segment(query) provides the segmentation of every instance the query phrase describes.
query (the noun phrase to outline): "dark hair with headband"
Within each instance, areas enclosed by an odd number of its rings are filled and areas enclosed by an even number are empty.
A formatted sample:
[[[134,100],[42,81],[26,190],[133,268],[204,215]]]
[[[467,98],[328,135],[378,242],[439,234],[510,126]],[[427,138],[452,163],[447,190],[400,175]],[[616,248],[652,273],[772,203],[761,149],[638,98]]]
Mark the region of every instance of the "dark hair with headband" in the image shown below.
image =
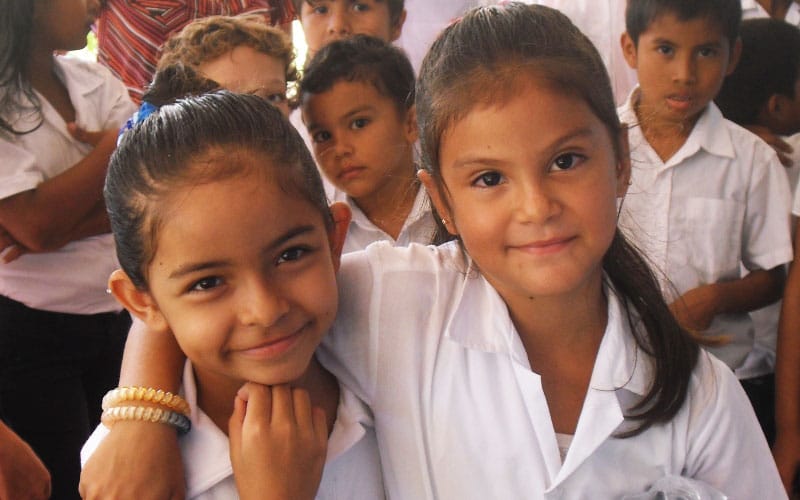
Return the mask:
[[[163,214],[158,203],[177,187],[212,182],[242,174],[254,168],[261,170],[266,179],[279,184],[285,191],[307,200],[318,210],[329,229],[332,222],[321,179],[312,158],[300,136],[279,110],[260,97],[220,91],[183,99],[157,109],[125,134],[110,161],[104,192],[106,204],[121,266],[138,288],[147,289],[146,269],[155,254]],[[256,165],[238,160],[238,152],[249,153],[260,160]]]

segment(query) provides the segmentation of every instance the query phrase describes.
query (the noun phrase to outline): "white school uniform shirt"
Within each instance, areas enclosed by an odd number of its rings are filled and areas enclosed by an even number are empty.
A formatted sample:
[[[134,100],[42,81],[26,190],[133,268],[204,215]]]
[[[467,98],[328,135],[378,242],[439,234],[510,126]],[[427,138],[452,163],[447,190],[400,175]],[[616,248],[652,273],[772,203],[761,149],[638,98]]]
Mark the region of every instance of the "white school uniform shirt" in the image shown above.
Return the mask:
[[[344,244],[343,253],[348,253],[366,248],[370,244],[377,241],[388,241],[394,246],[407,246],[412,243],[428,244],[432,242],[436,229],[431,203],[424,187],[419,186],[413,205],[396,240],[386,233],[372,222],[363,212],[353,200],[342,191],[334,188],[332,192],[333,201],[346,202],[352,211],[352,217]]]
[[[618,440],[612,435],[629,428],[622,414],[646,392],[652,380],[649,359],[636,345],[617,297],[608,289],[608,320],[575,433],[563,463],[539,375],[533,372],[504,300],[474,267],[467,269],[459,245],[394,247],[379,242],[360,252],[344,255],[339,273],[340,307],[335,325],[318,352],[328,367],[373,409],[387,497],[403,499],[610,499],[644,491],[659,478],[679,474],[705,482],[734,498],[786,498],[771,455],[744,392],[729,370],[711,355],[701,351],[683,406],[670,422],[653,426],[637,436]]]
[[[619,226],[646,256],[655,269],[668,302],[701,285],[736,279],[741,276],[741,264],[749,270],[770,269],[792,261],[792,247],[789,228],[790,193],[787,178],[773,150],[755,135],[724,118],[712,101],[702,113],[684,144],[671,158],[664,163],[644,138],[632,105],[638,94],[637,88],[623,107],[618,108],[620,120],[628,125],[632,167],[631,182],[622,205]],[[716,315],[706,334],[731,336],[731,341],[726,345],[709,349],[733,369],[741,366],[754,344],[754,329],[749,313]]]
[[[340,400],[333,429],[329,437],[327,455],[321,483],[316,496],[318,500],[352,499],[357,500],[379,500],[385,498],[381,476],[381,469],[370,411],[352,393],[340,385]],[[197,389],[191,363],[187,361],[184,368],[182,394],[191,408],[191,431],[179,439],[184,466],[187,500],[232,500],[238,497],[230,456],[228,438],[197,405]],[[83,466],[110,431],[101,423],[95,430],[81,450],[81,461]]]
[[[62,248],[51,252],[26,254],[11,263],[0,265],[0,294],[36,309],[77,314],[91,314],[120,310],[120,306],[106,290],[109,274],[118,267],[112,235],[108,233],[71,242]],[[43,121],[38,129],[25,135],[0,134],[0,200],[30,190],[41,183],[64,172],[82,159],[92,150],[93,146],[76,140],[69,133],[65,121],[45,98],[37,93],[41,103]],[[129,97],[125,86],[104,67],[95,63],[60,56],[55,58],[55,73],[65,85],[76,113],[76,123],[87,131],[98,131],[119,127],[136,109]],[[6,116],[17,130],[29,130],[37,125],[38,117],[32,114]]]
[[[742,12],[742,19],[761,18],[770,17],[769,13],[755,0],[741,0]],[[800,5],[793,1],[790,5],[784,20],[788,23],[796,26],[800,26]]]

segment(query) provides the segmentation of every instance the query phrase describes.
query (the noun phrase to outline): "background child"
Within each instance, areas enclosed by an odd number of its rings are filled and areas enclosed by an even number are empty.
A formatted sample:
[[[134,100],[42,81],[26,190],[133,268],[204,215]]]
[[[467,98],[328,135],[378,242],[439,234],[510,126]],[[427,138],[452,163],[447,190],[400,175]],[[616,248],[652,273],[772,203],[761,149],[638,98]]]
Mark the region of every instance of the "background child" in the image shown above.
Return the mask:
[[[640,84],[626,104],[619,109],[621,121],[629,125],[633,181],[622,209],[620,224],[663,274],[662,287],[678,320],[686,328],[708,335],[725,336],[727,344],[709,349],[733,369],[740,368],[754,347],[754,329],[749,313],[779,299],[785,275],[783,265],[792,258],[788,221],[790,197],[786,178],[774,152],[750,132],[724,119],[712,100],[739,57],[738,29],[740,21],[739,0],[706,0],[688,3],[670,0],[630,0],[627,12],[627,32],[623,37],[623,50],[630,65],[637,69]],[[759,400],[761,385],[742,382],[752,399]],[[741,278],[741,265],[750,272]]]
[[[427,196],[417,180],[414,159],[414,145],[417,139],[417,127],[414,106],[414,74],[410,63],[401,50],[376,38],[359,35],[352,38],[331,43],[318,52],[306,68],[300,90],[302,112],[318,166],[335,188],[329,195],[332,200],[347,202],[353,211],[353,218],[345,245],[345,252],[361,249],[374,241],[387,240],[402,246],[415,242],[428,244],[432,239],[436,228]]]
[[[183,393],[191,406],[192,431],[180,440],[187,471],[187,498],[235,498],[237,487],[242,498],[313,498],[322,470],[325,446],[330,433],[330,453],[318,498],[383,498],[374,432],[362,426],[368,415],[350,393],[339,389],[335,379],[319,365],[312,353],[334,319],[337,305],[335,273],[350,212],[342,204],[329,209],[313,161],[289,123],[261,99],[222,92],[180,102],[159,110],[125,135],[109,169],[105,194],[122,269],[112,275],[109,286],[116,298],[153,331],[163,335],[171,332],[189,360],[183,375]],[[238,400],[235,411],[230,404],[245,381],[266,385],[248,385],[248,401]],[[87,456],[108,431],[101,425],[83,450]],[[269,438],[263,449],[254,449],[250,440],[262,432]],[[265,480],[270,487],[252,489],[247,477]],[[227,457],[230,431],[232,469]],[[107,492],[83,492],[90,497]]]
[[[775,19],[765,18],[746,20],[741,25],[742,54],[736,69],[727,77],[715,101],[726,118],[753,131],[766,130],[769,135],[782,136],[787,143],[800,143],[800,96],[800,31],[797,27]],[[774,377],[778,319],[781,305],[780,301],[760,310],[751,312],[755,331],[755,346],[736,373],[739,377],[747,380],[747,385],[758,385],[760,390],[748,392],[769,443],[775,439],[775,406]],[[795,188],[800,170],[800,157],[796,157],[794,166],[785,168],[791,191]],[[800,155],[799,149],[791,157]]]
[[[291,0],[200,0],[188,2],[177,2],[173,0],[150,0],[145,4],[123,0],[101,0],[102,7],[96,24],[98,61],[107,67],[126,84],[133,100],[138,103],[154,75],[162,46],[169,37],[194,20],[215,15],[231,16],[247,13],[259,16],[262,20],[289,32],[294,15]]]
[[[316,52],[329,43],[359,34],[372,36],[390,42],[397,40],[401,33],[406,16],[403,0],[292,0],[295,11],[301,23],[308,50],[308,58],[313,57]]]
[[[223,16],[211,16],[191,23],[169,39],[165,44],[158,65],[159,72],[167,67],[182,64],[195,70],[203,76],[217,83],[221,87],[235,92],[256,94],[266,99],[288,116],[289,110],[286,93],[288,84],[295,82],[298,76],[293,64],[294,54],[290,38],[278,29],[266,26],[261,18],[254,16],[235,17]]]
[[[99,4],[96,0],[59,1],[1,0],[0,4],[0,145],[0,251],[5,250],[0,268],[0,393],[4,422],[30,445],[51,472],[53,498],[78,498],[79,448],[97,422],[102,394],[116,384],[122,350],[130,319],[106,292],[107,275],[117,266],[101,192],[108,159],[114,147],[118,128],[135,109],[123,85],[102,66],[52,55],[56,52],[82,48]]]
[[[426,174],[421,176],[447,226],[461,241],[440,247],[375,245],[344,257],[340,274],[340,310],[331,335],[326,338],[324,362],[350,383],[373,409],[388,496],[400,498],[542,498],[549,496],[612,498],[644,492],[655,483],[678,476],[693,478],[737,498],[784,497],[768,448],[740,386],[720,361],[704,354],[671,315],[647,266],[616,228],[617,203],[627,187],[629,165],[624,132],[617,117],[609,80],[596,49],[564,16],[549,8],[514,4],[475,10],[443,32],[425,59],[416,93]],[[136,336],[138,362],[156,366],[165,353],[156,336]],[[470,268],[463,269],[464,248]]]

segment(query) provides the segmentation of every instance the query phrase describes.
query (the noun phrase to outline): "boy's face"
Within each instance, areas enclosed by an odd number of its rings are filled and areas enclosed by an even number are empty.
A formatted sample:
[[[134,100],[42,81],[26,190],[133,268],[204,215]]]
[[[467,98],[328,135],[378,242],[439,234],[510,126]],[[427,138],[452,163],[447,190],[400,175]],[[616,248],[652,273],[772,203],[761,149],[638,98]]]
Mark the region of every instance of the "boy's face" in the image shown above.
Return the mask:
[[[356,200],[367,200],[382,193],[387,185],[413,174],[413,145],[417,138],[416,123],[413,112],[399,112],[394,101],[380,93],[372,84],[359,81],[338,81],[327,91],[307,96],[303,103],[303,119],[313,140],[313,151],[318,164],[330,182]]]
[[[357,34],[369,35],[390,42],[396,40],[400,35],[405,17],[405,11],[396,23],[392,24],[388,2],[376,0],[307,0],[302,3],[300,18],[309,51],[311,55],[326,45],[334,41],[347,38]]]
[[[622,37],[623,52],[629,66],[637,70],[640,88],[640,94],[637,111],[640,120],[646,118],[657,123],[674,123],[692,126],[710,101],[716,96],[725,78],[735,67],[740,51],[739,40],[733,47],[718,25],[705,17],[683,21],[670,13],[665,13],[654,20],[640,36],[637,46],[626,33]]]
[[[771,98],[768,105],[771,117],[774,121],[774,131],[779,134],[784,135],[792,135],[800,132],[800,77],[795,82],[793,98],[786,95],[776,95]]]

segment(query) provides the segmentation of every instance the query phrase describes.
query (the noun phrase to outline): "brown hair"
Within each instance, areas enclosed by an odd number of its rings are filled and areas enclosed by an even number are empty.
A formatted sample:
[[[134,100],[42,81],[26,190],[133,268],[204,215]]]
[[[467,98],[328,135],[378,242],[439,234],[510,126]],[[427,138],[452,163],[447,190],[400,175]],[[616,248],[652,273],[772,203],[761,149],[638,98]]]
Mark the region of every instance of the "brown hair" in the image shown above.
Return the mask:
[[[610,82],[601,58],[592,44],[562,13],[546,7],[512,2],[507,5],[479,8],[469,12],[459,21],[445,29],[434,43],[423,62],[416,88],[416,104],[423,164],[442,192],[447,191],[440,174],[439,155],[443,133],[476,107],[507,102],[525,88],[525,82],[534,77],[548,82],[560,91],[583,101],[606,127],[613,140],[617,159],[626,152],[619,141],[621,126],[616,112]],[[622,299],[636,344],[653,359],[653,383],[641,401],[628,411],[626,418],[639,423],[632,431],[620,434],[622,438],[640,433],[652,425],[668,421],[678,412],[686,398],[692,370],[697,363],[699,348],[691,336],[678,325],[664,300],[654,275],[645,261],[618,230],[602,261],[606,284]]]
[[[206,62],[217,58],[239,46],[246,46],[284,62],[286,82],[294,82],[299,78],[294,63],[294,52],[291,41],[287,35],[279,29],[267,25],[261,17],[254,15],[243,16],[210,16],[193,21],[167,40],[163,47],[157,70],[180,63],[194,69]]]

